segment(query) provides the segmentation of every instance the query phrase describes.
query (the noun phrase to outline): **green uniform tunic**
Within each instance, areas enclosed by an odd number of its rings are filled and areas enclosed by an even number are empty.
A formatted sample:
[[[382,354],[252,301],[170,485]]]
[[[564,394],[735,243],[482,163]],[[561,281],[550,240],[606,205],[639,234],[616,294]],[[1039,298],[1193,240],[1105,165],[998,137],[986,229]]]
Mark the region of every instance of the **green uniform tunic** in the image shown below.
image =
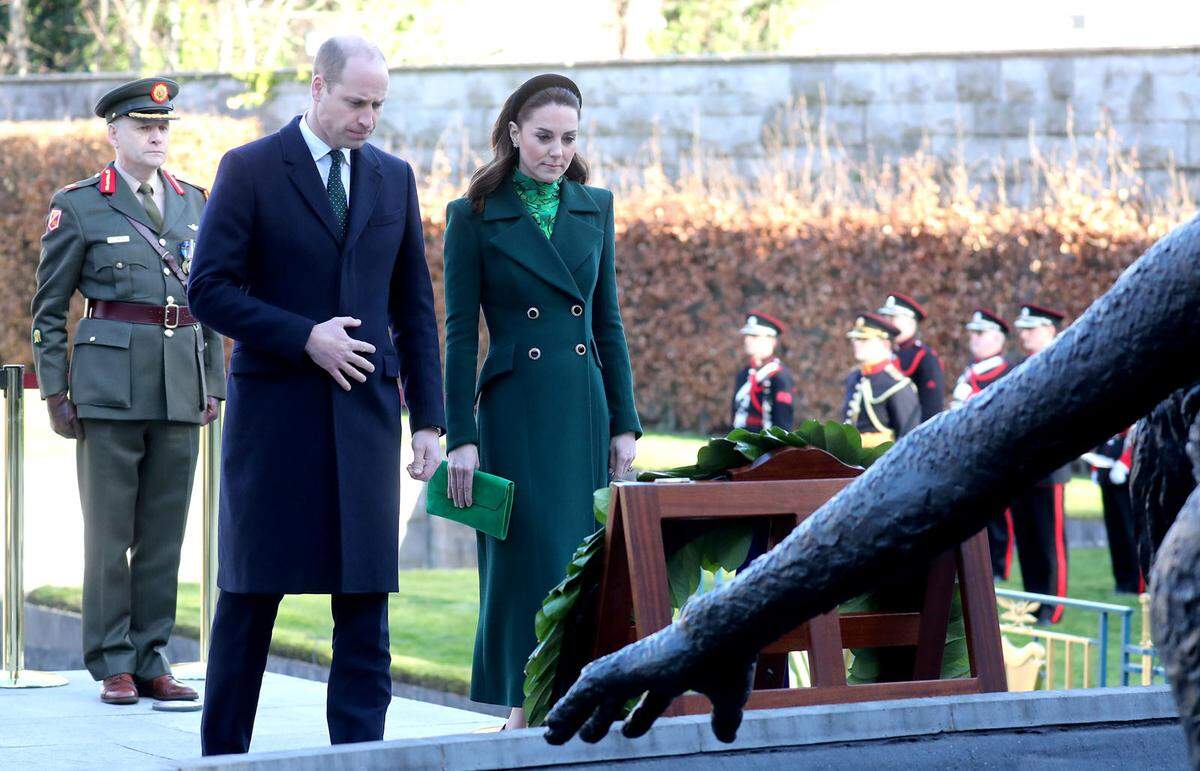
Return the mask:
[[[640,430],[616,289],[612,193],[569,181],[542,186],[518,176],[488,197],[481,214],[465,198],[450,203],[444,251],[447,306],[447,413],[449,449],[478,443],[482,469],[515,482],[514,508],[506,541],[479,535],[480,616],[474,651],[471,699],[516,707],[523,703],[524,665],[535,644],[534,617],[548,591],[562,579],[574,548],[596,527],[590,506],[593,490],[608,484],[609,436]],[[481,308],[489,330],[490,350],[477,379],[478,323]]]
[[[69,302],[76,292],[90,299],[155,305],[186,304],[186,290],[124,216],[128,215],[156,231],[162,245],[184,263],[192,250],[205,200],[203,189],[160,175],[164,196],[161,227],[156,228],[139,198],[112,165],[97,175],[64,188],[53,195],[37,273],[37,288],[32,303],[34,361],[43,398],[68,390],[85,432],[77,444],[77,467],[84,523],[83,635],[85,664],[96,679],[127,672],[145,681],[170,670],[162,651],[174,625],[178,563],[198,450],[198,429],[208,397],[225,398],[224,358],[221,337],[196,325],[166,327],[94,318],[81,319],[70,339],[67,328]]]

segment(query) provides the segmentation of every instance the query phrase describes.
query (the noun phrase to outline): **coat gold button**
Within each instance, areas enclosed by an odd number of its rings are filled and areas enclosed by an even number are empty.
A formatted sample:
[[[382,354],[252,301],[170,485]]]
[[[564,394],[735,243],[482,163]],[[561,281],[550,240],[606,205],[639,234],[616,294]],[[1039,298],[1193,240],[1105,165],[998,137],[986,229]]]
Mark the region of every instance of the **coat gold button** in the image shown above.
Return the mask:
[[[164,267],[163,270],[163,274],[168,276],[170,275],[170,271],[168,268]]]
[[[164,335],[169,338],[170,338],[174,336],[174,331],[171,329],[168,329],[164,330]]]
[[[166,241],[165,239],[161,238],[160,237],[159,242],[160,246],[165,246],[167,242]]]
[[[96,337],[95,336],[91,336],[89,339],[89,342],[94,342],[96,341]]]
[[[579,305],[573,305],[571,309],[572,316],[580,317],[583,313],[583,307]]]
[[[537,361],[541,356],[541,350],[535,347],[530,349],[528,353],[529,359]]]
[[[575,350],[576,353],[581,356],[586,355],[587,349],[585,345],[581,343],[576,345]]]
[[[118,269],[123,269],[124,265],[123,262],[118,261],[114,266]]]
[[[527,311],[527,315],[529,319],[533,320],[537,319],[540,315],[540,310],[536,307],[530,307]]]
[[[174,304],[176,299],[172,296],[168,296],[165,301],[169,304]]]

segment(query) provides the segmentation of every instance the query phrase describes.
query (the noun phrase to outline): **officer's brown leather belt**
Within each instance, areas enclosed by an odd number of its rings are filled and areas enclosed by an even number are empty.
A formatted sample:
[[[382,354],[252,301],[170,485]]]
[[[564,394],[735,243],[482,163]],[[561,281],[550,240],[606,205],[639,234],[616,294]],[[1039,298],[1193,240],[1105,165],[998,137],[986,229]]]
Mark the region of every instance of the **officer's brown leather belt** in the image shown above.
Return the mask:
[[[169,329],[198,323],[187,307],[170,303],[164,306],[127,302],[94,300],[88,299],[86,315],[91,318],[161,326]]]

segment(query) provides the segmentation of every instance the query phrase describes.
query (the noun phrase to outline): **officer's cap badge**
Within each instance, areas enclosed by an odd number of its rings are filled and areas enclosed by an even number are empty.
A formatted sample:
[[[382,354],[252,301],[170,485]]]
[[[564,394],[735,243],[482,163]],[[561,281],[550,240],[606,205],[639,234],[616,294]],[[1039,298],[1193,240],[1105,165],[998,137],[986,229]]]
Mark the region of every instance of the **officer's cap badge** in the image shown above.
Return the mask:
[[[167,84],[163,82],[158,82],[153,85],[150,93],[151,99],[158,104],[164,104],[169,98],[169,90]]]

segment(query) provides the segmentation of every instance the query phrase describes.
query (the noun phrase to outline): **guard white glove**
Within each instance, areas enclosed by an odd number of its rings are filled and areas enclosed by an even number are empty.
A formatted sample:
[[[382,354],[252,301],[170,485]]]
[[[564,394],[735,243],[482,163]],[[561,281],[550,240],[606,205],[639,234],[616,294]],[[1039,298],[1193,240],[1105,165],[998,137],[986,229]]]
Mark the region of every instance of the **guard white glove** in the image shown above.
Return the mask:
[[[1128,479],[1129,469],[1122,461],[1116,461],[1113,465],[1109,472],[1109,480],[1112,484],[1119,485],[1125,484]]]

